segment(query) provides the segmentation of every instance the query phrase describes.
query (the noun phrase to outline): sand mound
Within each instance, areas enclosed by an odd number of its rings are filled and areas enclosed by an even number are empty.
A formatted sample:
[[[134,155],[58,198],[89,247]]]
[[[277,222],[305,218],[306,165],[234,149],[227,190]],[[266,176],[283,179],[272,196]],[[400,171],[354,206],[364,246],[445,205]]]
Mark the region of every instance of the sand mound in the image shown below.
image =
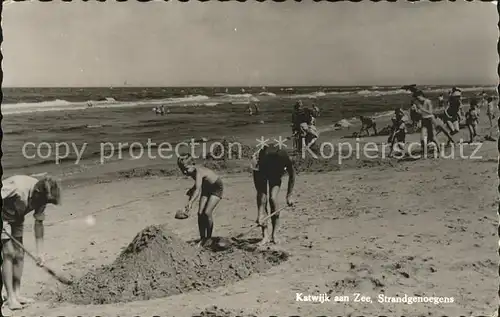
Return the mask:
[[[224,309],[218,308],[217,306],[214,306],[210,307],[205,309],[205,310],[198,314],[194,314],[193,317],[257,317],[257,315],[249,314],[245,314],[242,309],[240,312],[236,312]]]
[[[202,290],[220,286],[246,278],[253,273],[262,272],[286,260],[287,254],[276,252],[250,252],[234,248],[224,251],[215,253],[202,249],[198,249],[188,244],[171,234],[163,226],[150,226],[141,231],[111,265],[105,266],[87,273],[68,288],[48,293],[48,299],[59,301],[66,301],[78,304],[103,304],[141,300],[164,297],[195,290]]]

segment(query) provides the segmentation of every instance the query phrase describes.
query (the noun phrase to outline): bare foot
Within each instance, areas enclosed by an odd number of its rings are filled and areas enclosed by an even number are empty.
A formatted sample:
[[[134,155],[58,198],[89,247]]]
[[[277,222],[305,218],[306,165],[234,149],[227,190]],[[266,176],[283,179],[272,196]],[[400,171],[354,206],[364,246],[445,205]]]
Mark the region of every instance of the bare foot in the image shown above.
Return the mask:
[[[2,305],[1,312],[3,317],[11,317],[13,314],[12,310],[11,310],[7,307],[6,303]]]
[[[14,300],[8,300],[7,303],[6,302],[8,308],[13,311],[15,310],[19,310],[23,308],[23,306],[18,302],[20,301]]]
[[[21,296],[18,296],[17,298],[19,303],[23,305],[28,304],[34,303],[34,300],[33,299]]]
[[[269,238],[265,237],[267,238],[264,238],[256,245],[261,246],[267,245],[270,241],[269,240]]]
[[[204,239],[199,239],[196,244],[195,247],[198,248],[202,247],[204,244]]]
[[[280,240],[276,238],[272,238],[270,242],[270,243],[275,245],[279,245],[281,241]]]

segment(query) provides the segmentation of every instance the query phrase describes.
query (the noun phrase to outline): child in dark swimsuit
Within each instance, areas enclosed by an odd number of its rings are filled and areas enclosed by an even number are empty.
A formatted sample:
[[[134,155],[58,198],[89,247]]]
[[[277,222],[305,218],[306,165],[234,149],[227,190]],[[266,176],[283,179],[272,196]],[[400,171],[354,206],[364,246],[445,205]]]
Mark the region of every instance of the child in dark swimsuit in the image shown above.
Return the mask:
[[[223,196],[223,183],[220,177],[212,170],[202,166],[195,166],[192,156],[182,156],[178,158],[178,165],[183,174],[188,176],[195,180],[195,184],[188,192],[189,200],[185,207],[187,215],[190,211],[193,204],[200,196],[198,214],[198,224],[200,236],[199,246],[204,245],[212,236],[214,223],[213,220],[213,213]]]
[[[294,205],[292,196],[295,180],[295,170],[292,162],[286,151],[275,147],[270,147],[264,146],[260,151],[254,154],[252,165],[254,185],[257,192],[257,205],[258,213],[256,222],[262,227],[262,232],[263,238],[259,244],[263,245],[270,242],[274,244],[278,243],[277,236],[277,232],[279,224],[279,212],[271,217],[272,230],[270,239],[267,229],[267,223],[261,220],[268,214],[267,204],[269,195],[269,204],[272,213],[278,210],[278,196],[282,183],[282,178],[286,172],[289,175],[286,200],[288,206]]]

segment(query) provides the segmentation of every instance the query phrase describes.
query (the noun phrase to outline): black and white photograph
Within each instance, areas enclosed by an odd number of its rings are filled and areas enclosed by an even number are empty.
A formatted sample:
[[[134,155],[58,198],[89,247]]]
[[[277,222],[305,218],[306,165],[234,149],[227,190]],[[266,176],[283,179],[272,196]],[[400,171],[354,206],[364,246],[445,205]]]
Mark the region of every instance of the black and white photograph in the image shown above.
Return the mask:
[[[7,1],[2,1],[2,68],[1,133],[2,221],[1,240],[2,316],[141,316],[190,317],[351,316],[499,316],[500,189],[499,185],[500,115],[498,88],[498,17],[497,2],[463,1],[332,2],[322,1],[124,1]]]

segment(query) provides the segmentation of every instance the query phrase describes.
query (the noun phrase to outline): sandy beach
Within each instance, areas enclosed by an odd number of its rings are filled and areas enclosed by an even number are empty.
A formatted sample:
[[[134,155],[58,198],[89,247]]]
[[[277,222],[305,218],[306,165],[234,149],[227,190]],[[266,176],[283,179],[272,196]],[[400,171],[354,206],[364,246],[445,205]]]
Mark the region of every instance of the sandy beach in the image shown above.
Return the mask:
[[[295,317],[327,316],[499,316],[499,151],[500,151],[498,82],[498,15],[492,2],[152,1],[119,3],[111,1],[73,1],[72,3],[12,1],[3,2],[2,150],[2,316],[25,317],[29,316]],[[274,196],[282,174],[277,200],[281,218],[277,236],[263,241],[258,206],[263,206],[266,188]],[[425,129],[442,128],[436,136],[440,151],[424,151],[421,147],[420,123]],[[388,144],[392,130],[405,137],[405,155],[398,151],[391,156]],[[292,138],[298,134],[306,139],[320,132],[313,149],[296,150]],[[10,244],[22,236],[18,225],[23,224],[24,270],[21,270],[21,249]],[[257,152],[264,145],[281,148],[283,152]],[[266,212],[276,209],[274,197],[267,197]],[[294,194],[287,193],[287,182],[295,179]],[[469,142],[478,115],[477,137]],[[266,219],[270,232],[277,217]],[[439,120],[457,120],[457,128]]]
[[[22,310],[22,315],[146,315],[191,316],[215,313],[233,316],[241,309],[246,314],[287,316],[336,314],[344,316],[368,314],[420,315],[433,314],[456,315],[461,314],[480,315],[491,314],[494,309],[496,287],[496,216],[495,171],[497,167],[496,142],[484,142],[476,155],[478,159],[424,159],[409,161],[399,161],[392,159],[349,159],[341,164],[314,163],[297,177],[297,206],[283,211],[282,244],[277,248],[291,255],[288,260],[263,272],[253,274],[243,280],[210,290],[195,291],[153,300],[101,305],[77,305],[61,302],[39,302]],[[139,175],[80,183],[64,192],[64,205],[50,210],[46,231],[47,265],[75,279],[100,266],[111,264],[137,233],[150,225],[165,224],[170,233],[185,241],[194,240],[197,234],[195,219],[175,220],[172,215],[185,203],[184,191],[190,187],[190,181],[179,176]],[[231,237],[248,229],[256,218],[254,191],[249,170],[224,174],[227,192],[215,217],[215,236]],[[23,287],[27,295],[34,296],[44,289],[65,290],[27,260]],[[390,296],[432,296],[453,298],[454,302],[445,304],[419,303],[378,303],[379,295]],[[349,297],[349,302],[312,303],[296,301],[296,293],[311,294],[326,293],[341,298]],[[29,221],[25,243],[30,250],[34,247]],[[386,136],[363,138],[361,142],[385,142]],[[357,295],[371,298],[371,302],[355,302]],[[465,144],[463,153],[470,155],[475,147]],[[86,218],[90,215],[95,216],[95,225],[88,225]],[[418,133],[408,136],[408,141],[418,141]],[[248,238],[258,238],[259,232],[253,231]],[[467,139],[464,128],[457,137]],[[96,174],[103,175],[104,164]],[[336,143],[346,139],[332,138]],[[479,133],[486,131],[483,123]],[[129,164],[125,160],[114,164]]]

